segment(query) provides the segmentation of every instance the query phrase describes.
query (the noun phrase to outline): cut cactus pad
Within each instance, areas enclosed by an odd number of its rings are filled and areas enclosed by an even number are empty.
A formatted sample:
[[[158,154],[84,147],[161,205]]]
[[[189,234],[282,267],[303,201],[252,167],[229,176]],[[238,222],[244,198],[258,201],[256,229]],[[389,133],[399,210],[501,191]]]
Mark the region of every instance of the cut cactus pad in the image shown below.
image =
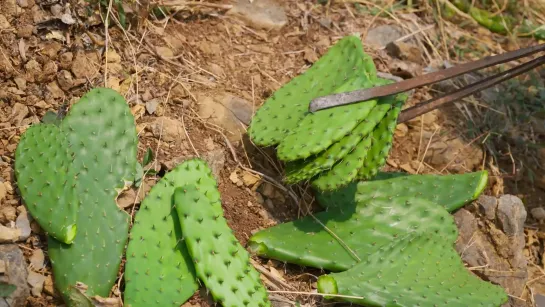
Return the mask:
[[[358,37],[350,35],[341,39],[332,47],[304,73],[296,77],[273,94],[256,113],[248,130],[249,135],[255,144],[263,146],[270,146],[280,143],[290,131],[297,127],[299,122],[307,116],[310,102],[314,98],[332,93],[348,80],[357,77],[372,82],[376,77],[376,70],[372,59],[364,53],[361,43]]]
[[[77,304],[69,299],[77,281],[88,286],[86,294],[107,297],[116,280],[128,234],[129,215],[117,207],[115,200],[119,192],[135,179],[137,140],[134,119],[126,102],[120,94],[110,89],[98,88],[90,91],[74,104],[67,115],[58,126],[57,139],[66,138],[61,142],[53,142],[49,139],[44,139],[43,146],[53,146],[58,153],[57,160],[47,161],[54,166],[61,166],[68,147],[70,159],[69,171],[59,169],[58,176],[75,176],[54,179],[48,187],[59,186],[59,181],[71,182],[75,187],[77,195],[77,214],[76,219],[77,231],[71,244],[67,245],[52,235],[48,236],[48,249],[53,269],[55,285],[63,295],[69,307]],[[28,178],[33,175],[45,181],[53,174],[43,174],[40,169],[25,169],[20,166],[21,178]],[[37,220],[44,221],[51,217],[41,211],[34,210]],[[49,193],[47,197],[61,197],[63,191],[59,189]],[[24,202],[32,208],[33,199],[27,195]],[[42,166],[42,170],[49,170],[52,166]],[[47,126],[37,125],[38,130],[40,126],[54,129],[52,125]],[[52,206],[46,202],[37,205]],[[69,193],[62,197],[73,197]],[[66,214],[72,213],[67,209]]]
[[[175,188],[188,184],[196,185],[201,192],[205,193],[209,200],[215,202],[220,201],[220,195],[216,188],[217,183],[212,174],[210,169],[204,161],[199,159],[192,159],[183,162],[166,174],[151,190],[141,204],[139,211],[135,215],[135,223],[131,231],[131,237],[127,250],[125,273],[126,284],[125,295],[125,302],[129,307],[150,306],[180,306],[199,289],[192,261],[188,253],[178,216],[173,201]]]
[[[381,248],[358,264],[346,271],[322,276],[318,279],[317,286],[320,293],[332,295],[325,298],[337,299],[366,306],[458,306],[462,307],[471,306],[500,306],[507,301],[507,295],[502,288],[491,283],[483,281],[467,270],[453,246],[452,238],[434,234],[419,234],[409,233]]]
[[[66,244],[71,244],[77,234],[77,213],[79,202],[77,190],[75,168],[71,167],[73,156],[69,149],[66,135],[55,124],[36,124],[27,129],[22,136],[15,153],[15,173],[20,191],[27,208],[36,221],[47,234]]]
[[[484,169],[483,171],[461,174],[438,175],[430,174],[424,174],[410,175],[406,173],[388,172],[381,172],[368,181],[353,182],[346,186],[333,191],[317,191],[316,198],[319,204],[324,208],[329,209],[346,207],[352,207],[357,202],[361,202],[366,203],[376,198],[413,197],[430,201],[445,208],[449,212],[453,212],[469,202],[477,199],[484,189],[488,181],[488,172]]]
[[[250,263],[249,254],[237,240],[228,225],[224,217],[221,202],[217,200],[211,200],[208,195],[209,191],[205,191],[194,185],[186,185],[175,190],[174,201],[180,220],[182,231],[188,249],[194,263],[197,276],[202,280],[214,299],[225,307],[256,306],[260,307],[271,306],[266,289],[260,279],[260,275]]]
[[[341,240],[350,250],[344,246],[321,225],[310,216],[296,221],[280,224],[258,232],[250,238],[249,245],[253,252],[261,256],[291,263],[334,271],[341,271],[349,269],[357,263],[358,259],[365,259],[380,247],[386,245],[410,232],[427,233],[441,233],[447,238],[455,239],[457,235],[457,229],[450,214],[443,208],[426,200],[413,197],[400,197],[392,198],[385,197],[373,199],[365,203],[360,203],[353,207],[345,206],[313,215]]]

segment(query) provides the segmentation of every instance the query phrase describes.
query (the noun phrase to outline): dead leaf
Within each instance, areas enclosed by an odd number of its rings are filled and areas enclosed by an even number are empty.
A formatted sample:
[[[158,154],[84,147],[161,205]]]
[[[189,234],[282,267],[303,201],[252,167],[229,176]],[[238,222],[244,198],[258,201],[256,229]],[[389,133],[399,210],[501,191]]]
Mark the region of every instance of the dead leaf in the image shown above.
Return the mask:
[[[233,171],[230,175],[229,179],[235,184],[238,186],[242,186],[243,184],[243,183],[238,176],[237,172],[235,171]]]
[[[242,176],[242,180],[246,186],[252,186],[258,182],[261,178],[250,173],[246,171],[243,171]]]

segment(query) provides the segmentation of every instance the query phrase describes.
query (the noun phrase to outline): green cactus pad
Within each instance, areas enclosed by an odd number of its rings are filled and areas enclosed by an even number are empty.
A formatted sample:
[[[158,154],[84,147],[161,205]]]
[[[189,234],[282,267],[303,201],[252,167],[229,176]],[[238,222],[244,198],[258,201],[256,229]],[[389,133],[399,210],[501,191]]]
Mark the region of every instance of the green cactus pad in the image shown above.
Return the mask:
[[[427,200],[443,207],[449,212],[453,212],[469,202],[477,199],[486,186],[488,179],[488,172],[485,170],[476,172],[460,174],[434,175],[436,174],[423,174],[411,175],[406,173],[394,172],[380,172],[371,179],[366,181],[353,182],[346,186],[333,191],[316,191],[315,195],[318,203],[324,208],[329,209],[347,207],[353,207],[356,202],[366,203],[371,201],[376,198],[401,197],[413,197]]]
[[[223,307],[256,306],[271,306],[266,289],[262,283],[258,272],[250,263],[249,254],[237,240],[223,216],[221,201],[209,199],[206,192],[193,185],[186,185],[175,190],[174,201],[187,247],[194,263],[197,276],[202,280],[216,302],[220,302]]]
[[[314,98],[330,94],[347,80],[355,76],[360,76],[368,80],[376,79],[376,70],[372,58],[364,53],[360,39],[356,36],[349,35],[341,39],[332,47],[304,73],[294,78],[273,94],[257,111],[253,118],[248,131],[249,136],[256,145],[269,146],[277,144],[282,141],[287,134],[307,115],[310,102]]]
[[[351,207],[345,206],[313,215],[346,244],[360,259],[364,259],[374,252],[381,246],[385,245],[410,232],[424,233],[426,232],[441,233],[455,241],[457,235],[457,229],[450,214],[443,208],[423,199],[412,197],[403,197],[391,198],[375,198],[366,203],[360,203]],[[357,258],[310,216],[296,221],[280,224],[258,232],[250,238],[249,245],[254,253],[261,256],[291,263],[334,271],[342,271],[350,268],[357,263]]]
[[[372,139],[372,135],[366,137],[359,143],[340,161],[334,165],[332,169],[324,173],[312,182],[313,187],[323,191],[329,191],[334,190],[347,184],[353,180],[362,166],[371,147]]]
[[[286,168],[285,182],[289,184],[293,184],[305,179],[310,179],[321,172],[330,169],[333,165],[344,157],[360,143],[363,138],[368,135],[383,118],[390,109],[392,102],[391,97],[384,97],[379,99],[377,104],[366,119],[358,124],[355,129],[346,136],[331,146],[326,150],[311,158],[302,161],[288,162]]]
[[[407,97],[407,94],[400,94],[396,104],[378,126],[373,133],[373,141],[362,167],[358,170],[357,178],[361,180],[367,180],[377,174],[379,170],[385,163],[387,157],[392,145],[393,136],[397,123],[397,119],[403,104]]]
[[[286,135],[277,148],[277,155],[280,160],[291,161],[307,158],[322,151],[326,150],[329,146],[345,137],[361,122],[368,116],[370,112],[377,104],[377,100],[369,100],[367,101],[318,111],[307,115]],[[372,87],[374,84],[364,77],[354,76],[332,92],[337,93],[345,92]]]
[[[422,235],[408,234],[388,245],[382,247],[367,258],[347,271],[320,276],[317,283],[319,293],[334,295],[339,295],[344,297],[325,296],[327,298],[336,299],[367,306],[500,306],[508,300],[507,294],[501,287],[482,280],[467,270],[453,246],[453,238],[446,238],[439,235],[431,234]]]
[[[137,156],[137,137],[134,119],[127,104],[121,95],[114,90],[102,88],[92,90],[83,96],[71,109],[60,125],[60,129],[66,134],[69,147],[74,156],[71,166],[77,173],[77,189],[80,202],[77,218],[77,233],[72,245],[67,245],[48,236],[48,248],[53,268],[53,274],[56,286],[63,295],[69,306],[73,305],[69,298],[72,286],[79,282],[88,285],[87,294],[107,297],[116,280],[128,234],[129,215],[117,207],[115,200],[121,190],[135,179]]]
[[[151,190],[142,202],[139,210],[136,214],[126,254],[125,278],[126,282],[125,292],[125,302],[129,307],[148,306],[180,306],[195,293],[198,288],[194,267],[184,242],[178,215],[174,207],[173,196],[175,188],[188,184],[192,184],[198,187],[201,192],[205,193],[210,201],[216,202],[220,200],[220,195],[216,189],[217,183],[206,163],[199,159],[192,159],[183,162],[166,174]]]
[[[36,124],[27,129],[22,136],[15,153],[15,173],[19,189],[26,206],[33,217],[47,234],[66,244],[71,244],[77,232],[76,219],[77,219],[78,199],[75,183],[75,171],[71,166],[72,156],[68,148],[66,137],[55,124]]]

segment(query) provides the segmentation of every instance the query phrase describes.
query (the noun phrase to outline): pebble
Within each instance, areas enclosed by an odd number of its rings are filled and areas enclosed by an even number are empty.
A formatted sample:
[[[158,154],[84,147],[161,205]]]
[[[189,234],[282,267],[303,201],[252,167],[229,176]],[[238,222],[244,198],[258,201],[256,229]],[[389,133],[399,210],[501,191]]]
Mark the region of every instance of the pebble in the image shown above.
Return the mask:
[[[18,241],[21,236],[21,230],[20,230],[16,228],[11,228],[0,225],[0,243],[13,243]]]
[[[179,121],[165,116],[157,118],[151,125],[150,124],[152,133],[157,138],[161,137],[161,140],[168,142],[175,142],[173,141],[180,142],[186,138],[183,127],[182,123]]]
[[[35,270],[40,270],[44,268],[44,264],[45,258],[43,251],[44,250],[39,249],[35,249],[37,250],[34,250],[29,260],[31,264]]]
[[[288,21],[284,8],[277,1],[271,0],[255,0],[251,1],[245,0],[237,0],[234,6],[226,14],[236,16],[238,17],[250,25],[257,28],[262,28],[272,30],[272,29],[277,30],[285,26]]]
[[[29,215],[25,208],[23,209],[21,213],[19,215],[16,220],[16,226],[19,231],[20,229],[20,240],[25,240],[30,236],[31,232],[30,222],[29,219]],[[21,206],[19,206],[23,208],[25,207]]]
[[[43,289],[43,287],[45,280],[45,276],[42,275],[33,271],[30,271],[28,275],[28,283],[31,287],[31,294],[36,297],[40,297]]]
[[[508,236],[512,236],[523,232],[524,227],[524,223],[526,219],[527,215],[523,202],[517,197],[512,195],[504,195],[499,198],[497,210],[497,217],[503,230]]]
[[[541,207],[536,207],[538,208],[534,208],[531,210],[531,214],[533,218],[539,221],[541,221],[545,220],[545,209]]]
[[[15,291],[8,297],[0,300],[0,306],[24,306],[29,295],[29,288],[27,284],[27,265],[23,254],[20,248],[15,244],[5,244],[0,246],[0,261],[4,262],[5,266],[5,271],[3,275],[0,275],[0,280],[7,281],[17,287]],[[1,305],[5,301],[8,305]]]

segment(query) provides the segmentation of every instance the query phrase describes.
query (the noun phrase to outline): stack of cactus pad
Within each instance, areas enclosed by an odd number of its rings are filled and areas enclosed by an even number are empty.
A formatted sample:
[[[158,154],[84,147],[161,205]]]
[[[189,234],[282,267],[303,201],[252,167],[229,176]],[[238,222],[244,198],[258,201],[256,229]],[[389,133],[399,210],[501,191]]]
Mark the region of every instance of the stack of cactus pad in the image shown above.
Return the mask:
[[[199,159],[192,159],[182,163],[165,175],[151,190],[142,203],[136,215],[127,250],[127,260],[125,270],[125,305],[130,307],[147,306],[180,306],[193,295],[201,280],[216,302],[226,307],[245,306],[271,306],[266,290],[260,279],[260,275],[250,263],[249,254],[234,236],[223,215],[217,183],[206,163]]]
[[[356,179],[365,180],[373,177],[384,164],[390,148],[394,131],[399,113],[408,96],[400,94],[309,113],[308,108],[312,99],[322,96],[388,84],[393,81],[378,78],[373,61],[363,50],[361,42],[358,37],[350,35],[341,39],[304,73],[294,78],[273,94],[256,113],[248,130],[249,136],[255,144],[262,146],[277,146],[278,158],[286,162],[286,182],[291,183],[310,180],[315,188],[324,191],[331,191],[343,186]]]
[[[256,233],[249,239],[249,246],[257,255],[291,263],[323,269],[334,272],[318,279],[318,292],[365,306],[499,306],[508,299],[502,288],[481,280],[466,269],[453,246],[458,234],[451,212],[476,199],[486,186],[487,171],[460,175],[409,175],[393,173],[380,173],[371,180],[352,184],[332,192],[318,193],[317,198],[326,211],[291,222],[280,224]]]
[[[76,305],[71,299],[76,292],[75,285],[79,282],[88,285],[87,294],[107,297],[117,277],[129,231],[129,215],[117,207],[116,198],[123,189],[134,180],[137,170],[137,137],[134,119],[127,104],[121,95],[111,89],[97,88],[87,93],[71,107],[70,111],[62,121],[36,124],[27,129],[22,136],[15,153],[15,172],[17,184],[25,204],[32,216],[48,235],[48,250],[53,269],[55,284],[69,305]]]

